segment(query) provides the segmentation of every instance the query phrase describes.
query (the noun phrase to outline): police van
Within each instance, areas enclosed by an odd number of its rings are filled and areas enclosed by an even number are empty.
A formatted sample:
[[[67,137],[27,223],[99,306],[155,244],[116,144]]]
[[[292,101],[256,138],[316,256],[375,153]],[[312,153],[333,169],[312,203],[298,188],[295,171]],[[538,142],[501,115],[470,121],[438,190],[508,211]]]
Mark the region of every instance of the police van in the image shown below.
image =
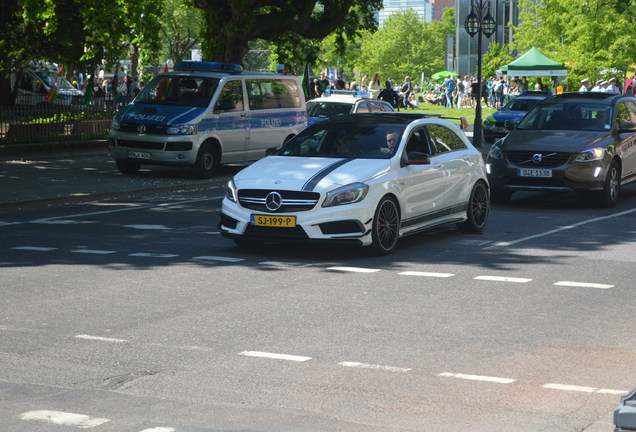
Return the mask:
[[[250,161],[264,157],[267,149],[279,146],[308,126],[304,95],[299,77],[272,73],[243,71],[240,65],[235,64],[189,61],[176,63],[174,71],[162,73],[153,78],[132,102],[115,115],[109,135],[109,150],[121,173],[135,173],[143,165],[190,166],[197,178],[210,178],[220,164]]]

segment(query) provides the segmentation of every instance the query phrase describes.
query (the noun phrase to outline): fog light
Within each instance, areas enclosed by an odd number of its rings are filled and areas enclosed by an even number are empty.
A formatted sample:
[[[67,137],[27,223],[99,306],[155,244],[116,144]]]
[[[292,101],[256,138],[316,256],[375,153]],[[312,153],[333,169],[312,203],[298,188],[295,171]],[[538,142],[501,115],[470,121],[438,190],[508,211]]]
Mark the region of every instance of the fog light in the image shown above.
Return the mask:
[[[184,154],[180,154],[176,157],[178,157],[178,159],[184,159],[185,157],[185,155]]]

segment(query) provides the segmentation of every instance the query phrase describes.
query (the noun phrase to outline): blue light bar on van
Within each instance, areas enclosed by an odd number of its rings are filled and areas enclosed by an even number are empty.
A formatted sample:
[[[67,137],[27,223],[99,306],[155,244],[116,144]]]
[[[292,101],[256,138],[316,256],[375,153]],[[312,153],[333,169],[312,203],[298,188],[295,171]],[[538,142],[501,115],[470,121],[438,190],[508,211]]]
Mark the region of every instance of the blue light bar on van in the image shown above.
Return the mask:
[[[181,61],[176,63],[174,70],[187,71],[198,71],[217,72],[221,72],[235,74],[241,73],[243,70],[242,66],[238,64],[225,63],[219,62],[211,62],[189,61]]]

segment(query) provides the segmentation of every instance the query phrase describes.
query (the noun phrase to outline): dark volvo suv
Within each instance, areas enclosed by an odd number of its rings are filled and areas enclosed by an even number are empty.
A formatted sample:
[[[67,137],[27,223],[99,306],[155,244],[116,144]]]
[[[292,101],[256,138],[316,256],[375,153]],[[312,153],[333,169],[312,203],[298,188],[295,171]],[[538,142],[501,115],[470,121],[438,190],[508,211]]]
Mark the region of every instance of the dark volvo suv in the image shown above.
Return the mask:
[[[492,146],[487,158],[487,171],[493,201],[509,201],[514,191],[572,191],[584,193],[591,196],[594,203],[606,207],[613,207],[617,202],[621,184],[636,180],[636,98],[631,96],[592,92],[584,93],[567,93],[550,97],[542,101],[526,114],[517,126],[510,124],[511,132]]]

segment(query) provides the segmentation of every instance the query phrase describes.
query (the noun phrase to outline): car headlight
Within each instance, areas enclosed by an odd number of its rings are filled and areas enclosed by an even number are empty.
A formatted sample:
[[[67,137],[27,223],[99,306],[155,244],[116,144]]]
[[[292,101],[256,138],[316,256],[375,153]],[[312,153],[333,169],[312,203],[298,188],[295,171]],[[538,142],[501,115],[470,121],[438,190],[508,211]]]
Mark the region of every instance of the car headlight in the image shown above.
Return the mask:
[[[118,120],[113,119],[111,125],[111,130],[112,130],[116,131],[120,129],[121,125],[120,121]]]
[[[605,150],[602,148],[593,148],[579,153],[575,159],[575,162],[586,162],[603,159]]]
[[[497,159],[501,160],[505,158],[503,152],[500,147],[496,144],[495,144],[493,145],[492,145],[488,154],[488,158],[493,159]]]
[[[183,125],[177,125],[169,126],[166,130],[166,134],[177,135],[192,135],[196,134],[197,130],[197,124],[185,124]]]
[[[237,201],[237,193],[235,184],[233,179],[230,179],[226,186],[226,192],[225,197],[229,200],[236,203]]]
[[[324,201],[321,207],[329,207],[350,204],[362,201],[366,196],[368,192],[369,186],[363,183],[353,183],[328,192]]]

